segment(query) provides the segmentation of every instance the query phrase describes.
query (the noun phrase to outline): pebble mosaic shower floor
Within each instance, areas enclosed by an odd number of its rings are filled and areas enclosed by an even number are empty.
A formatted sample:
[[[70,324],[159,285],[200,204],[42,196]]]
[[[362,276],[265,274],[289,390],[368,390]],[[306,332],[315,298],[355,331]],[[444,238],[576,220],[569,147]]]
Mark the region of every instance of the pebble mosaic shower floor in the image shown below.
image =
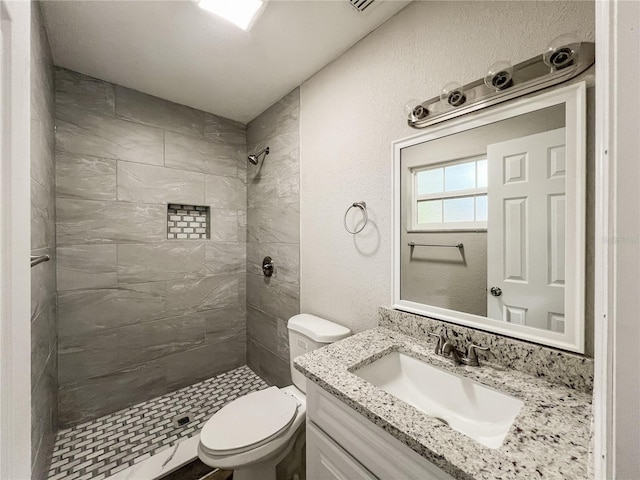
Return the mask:
[[[197,434],[208,419],[225,404],[245,394],[267,388],[267,384],[251,370],[246,365],[201,382],[100,418],[60,431],[57,435],[48,476],[48,480],[101,480],[168,448],[180,441]],[[188,412],[194,417],[188,424],[180,427],[173,424],[174,417]]]

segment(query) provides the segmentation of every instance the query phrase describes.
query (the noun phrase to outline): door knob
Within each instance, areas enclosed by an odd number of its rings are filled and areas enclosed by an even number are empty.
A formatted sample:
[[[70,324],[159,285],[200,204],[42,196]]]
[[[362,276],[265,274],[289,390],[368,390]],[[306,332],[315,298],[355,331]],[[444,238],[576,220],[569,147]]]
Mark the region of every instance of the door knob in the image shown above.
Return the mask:
[[[502,295],[502,290],[498,287],[491,287],[490,292],[492,296],[498,297]]]

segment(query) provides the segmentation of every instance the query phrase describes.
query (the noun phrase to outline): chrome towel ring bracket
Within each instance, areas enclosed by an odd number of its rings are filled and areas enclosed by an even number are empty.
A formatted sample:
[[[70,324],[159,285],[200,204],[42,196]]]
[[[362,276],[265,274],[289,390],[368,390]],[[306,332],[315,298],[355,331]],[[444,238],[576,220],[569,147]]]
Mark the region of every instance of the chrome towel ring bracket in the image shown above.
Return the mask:
[[[366,203],[367,202],[361,201],[360,202],[356,202],[349,206],[345,213],[343,221],[345,229],[347,232],[353,235],[360,233],[364,229],[368,221],[368,217]],[[360,228],[356,230],[350,230],[347,224],[347,216],[349,212],[352,208],[359,208],[362,213],[364,222]]]

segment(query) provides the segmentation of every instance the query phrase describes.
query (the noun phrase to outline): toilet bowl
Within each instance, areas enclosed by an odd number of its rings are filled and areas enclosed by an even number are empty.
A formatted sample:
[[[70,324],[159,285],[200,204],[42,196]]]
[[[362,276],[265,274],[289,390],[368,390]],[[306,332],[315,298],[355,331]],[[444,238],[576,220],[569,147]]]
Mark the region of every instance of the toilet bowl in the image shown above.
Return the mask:
[[[289,452],[299,436],[304,434],[306,412],[305,379],[301,374],[293,369],[293,358],[310,351],[351,335],[349,329],[312,315],[301,314],[293,317],[288,321],[291,372],[294,385],[282,388],[272,387],[245,395],[227,404],[209,419],[201,431],[198,449],[198,455],[202,462],[213,467],[234,470],[234,480],[276,480],[276,467]]]
[[[306,414],[306,403],[305,394],[292,385],[281,389],[273,387],[246,395],[230,403],[214,415],[203,427],[198,448],[198,455],[204,463],[214,467],[234,470],[234,480],[261,478],[267,480],[275,480],[276,465],[284,458],[299,435],[304,429]]]

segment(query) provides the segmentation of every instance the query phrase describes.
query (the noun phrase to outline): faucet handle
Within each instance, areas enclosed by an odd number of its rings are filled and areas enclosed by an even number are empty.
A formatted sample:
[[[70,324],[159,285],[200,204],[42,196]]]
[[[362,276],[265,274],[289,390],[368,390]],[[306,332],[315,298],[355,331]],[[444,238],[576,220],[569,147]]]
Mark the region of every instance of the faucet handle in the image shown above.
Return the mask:
[[[489,347],[485,347],[474,344],[471,344],[468,348],[467,353],[467,357],[468,365],[477,366],[479,365],[477,354],[477,351],[489,351]]]
[[[442,334],[435,333],[431,332],[427,332],[428,334],[429,335],[437,338],[437,342],[435,348],[435,353],[437,354],[441,354],[442,352],[442,348],[445,341],[444,335]]]

